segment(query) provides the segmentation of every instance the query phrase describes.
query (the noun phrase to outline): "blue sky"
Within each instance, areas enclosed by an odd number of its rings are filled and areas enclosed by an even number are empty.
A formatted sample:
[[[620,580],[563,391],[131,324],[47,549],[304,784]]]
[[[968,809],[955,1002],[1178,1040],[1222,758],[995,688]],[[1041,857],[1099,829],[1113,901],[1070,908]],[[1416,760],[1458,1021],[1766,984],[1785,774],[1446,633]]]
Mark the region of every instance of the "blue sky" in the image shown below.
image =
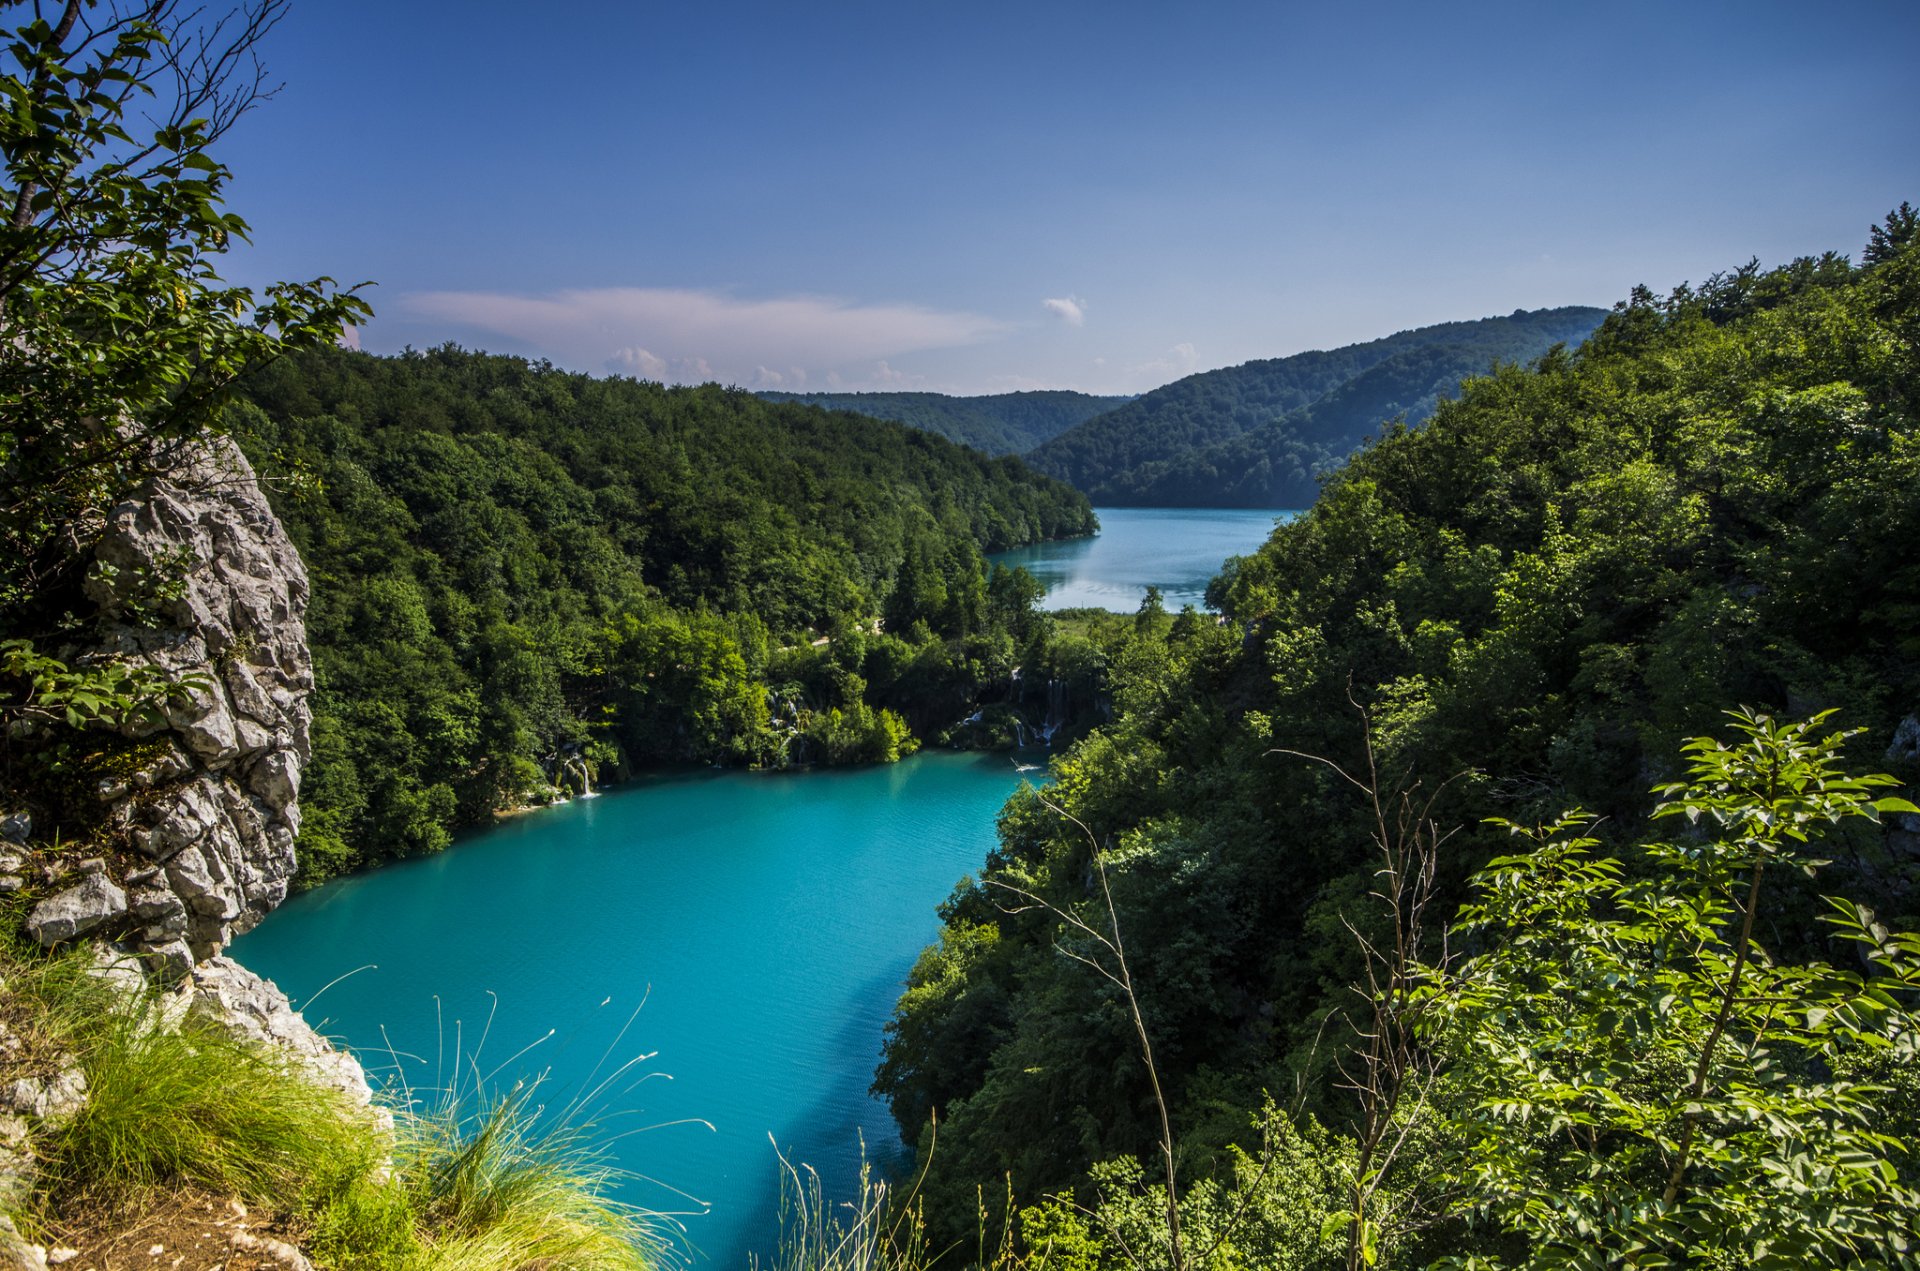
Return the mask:
[[[1834,1],[1822,4],[1005,4],[495,3],[490,0],[298,0],[265,52],[283,91],[225,140],[233,206],[256,230],[228,272],[241,283],[320,274],[378,282],[362,346],[380,352],[447,342],[538,357],[584,371],[793,389],[915,388],[972,393],[1045,386],[1134,393],[1197,370],[1361,340],[1432,322],[1569,303],[1609,305],[1639,281],[1662,290],[1758,256],[1767,263],[1829,248],[1857,254],[1868,225],[1904,198],[1920,201],[1920,129],[1914,128],[1920,4]]]

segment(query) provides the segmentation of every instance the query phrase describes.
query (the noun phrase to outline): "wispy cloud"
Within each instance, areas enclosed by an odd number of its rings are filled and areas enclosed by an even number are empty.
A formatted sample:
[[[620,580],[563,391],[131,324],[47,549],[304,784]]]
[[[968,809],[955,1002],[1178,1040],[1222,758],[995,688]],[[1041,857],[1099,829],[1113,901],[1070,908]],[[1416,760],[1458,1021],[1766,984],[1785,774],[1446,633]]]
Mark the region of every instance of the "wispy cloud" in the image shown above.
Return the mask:
[[[870,366],[904,354],[972,345],[1008,331],[1010,325],[979,314],[906,305],[865,304],[817,295],[748,300],[712,291],[651,288],[593,288],[531,296],[489,292],[422,292],[403,297],[400,303],[410,314],[513,340],[519,346],[576,369],[612,372],[685,383],[713,379],[745,385],[790,387],[840,371],[863,377]]]
[[[1129,376],[1151,388],[1194,373],[1198,368],[1199,360],[1196,346],[1189,342],[1181,342],[1168,349],[1159,357],[1128,366]]]
[[[1069,325],[1075,327],[1082,327],[1085,322],[1086,302],[1079,297],[1070,295],[1066,297],[1042,299],[1042,307]]]
[[[668,369],[666,361],[644,348],[634,345],[618,349],[606,360],[606,369],[635,377],[658,380],[664,378]]]

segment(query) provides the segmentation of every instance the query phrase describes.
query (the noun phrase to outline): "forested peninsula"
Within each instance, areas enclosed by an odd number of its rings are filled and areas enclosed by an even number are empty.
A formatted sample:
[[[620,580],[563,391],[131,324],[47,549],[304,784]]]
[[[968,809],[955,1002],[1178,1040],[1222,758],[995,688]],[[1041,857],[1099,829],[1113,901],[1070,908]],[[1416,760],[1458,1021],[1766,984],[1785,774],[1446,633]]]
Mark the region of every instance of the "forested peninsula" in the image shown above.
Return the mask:
[[[1073,1249],[1086,1266],[1131,1266],[1600,1265],[1635,1247],[1654,1265],[1908,1266],[1920,1111],[1910,1011],[1920,976],[1920,908],[1920,815],[1872,791],[1920,780],[1920,218],[1904,206],[1876,228],[1860,265],[1834,253],[1767,270],[1751,264],[1664,296],[1636,289],[1583,345],[1469,381],[1422,426],[1393,428],[1330,477],[1314,506],[1215,583],[1226,621],[1141,640],[1110,672],[1116,719],[1054,761],[1054,784],[1012,800],[984,873],[955,892],[898,1008],[876,1084],[919,1149],[934,1240],[973,1241],[979,1197],[1033,1248]]]
[[[1016,665],[1046,666],[1051,629],[1031,577],[985,563],[982,553],[1096,529],[1087,499],[1060,483],[906,426],[763,400],[742,391],[587,377],[516,359],[445,348],[384,359],[334,348],[283,360],[248,380],[228,422],[265,470],[287,474],[272,497],[313,578],[309,631],[316,663],[314,758],[302,795],[301,878],[309,884],[364,862],[431,852],[496,811],[646,765],[723,763],[768,766],[889,761],[959,725],[983,703],[1017,696]]]

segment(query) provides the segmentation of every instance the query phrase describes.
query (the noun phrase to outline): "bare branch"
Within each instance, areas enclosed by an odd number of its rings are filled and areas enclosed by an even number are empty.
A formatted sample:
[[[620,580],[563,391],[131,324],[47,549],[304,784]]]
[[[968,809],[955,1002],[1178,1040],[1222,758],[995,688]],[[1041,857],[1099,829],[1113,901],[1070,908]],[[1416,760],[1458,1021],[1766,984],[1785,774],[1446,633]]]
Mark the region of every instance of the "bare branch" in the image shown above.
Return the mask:
[[[1103,934],[1078,915],[1025,888],[996,879],[988,881],[1028,902],[1022,909],[1042,908],[1070,928],[1090,938],[1110,953],[1116,967],[1109,968],[1056,942],[1054,947],[1071,959],[1091,968],[1117,987],[1129,1012],[1160,1123],[1160,1144],[1167,1199],[1168,1252],[1173,1271],[1186,1271],[1188,1262],[1182,1242],[1177,1171],[1170,1112],[1138,996],[1130,972],[1103,853],[1098,838],[1087,825],[1064,808],[1043,796],[1041,802],[1048,810],[1077,827],[1086,838],[1107,917],[1108,931]],[[1140,1260],[1128,1252],[1129,1261],[1141,1266]]]

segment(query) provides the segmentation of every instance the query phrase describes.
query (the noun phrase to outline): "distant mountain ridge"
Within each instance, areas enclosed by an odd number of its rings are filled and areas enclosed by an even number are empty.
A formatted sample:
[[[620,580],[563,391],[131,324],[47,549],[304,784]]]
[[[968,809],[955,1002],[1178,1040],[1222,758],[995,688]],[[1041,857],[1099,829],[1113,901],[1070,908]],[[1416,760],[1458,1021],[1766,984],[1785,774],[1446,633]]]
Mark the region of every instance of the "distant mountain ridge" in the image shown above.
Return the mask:
[[[764,400],[805,404],[908,424],[993,455],[1018,454],[1034,448],[1093,417],[1133,401],[1127,396],[1095,396],[1068,390],[1045,390],[963,397],[924,392],[799,393],[768,391],[755,394]]]
[[[1319,474],[1339,464],[1383,423],[1398,418],[1418,424],[1466,378],[1487,372],[1493,364],[1530,362],[1557,344],[1579,344],[1608,312],[1594,307],[1570,306],[1418,328],[1366,343],[1253,362],[1185,377],[1067,430],[1024,455],[1030,465],[1079,487],[1097,504],[1128,506],[1304,507],[1313,502]]]

